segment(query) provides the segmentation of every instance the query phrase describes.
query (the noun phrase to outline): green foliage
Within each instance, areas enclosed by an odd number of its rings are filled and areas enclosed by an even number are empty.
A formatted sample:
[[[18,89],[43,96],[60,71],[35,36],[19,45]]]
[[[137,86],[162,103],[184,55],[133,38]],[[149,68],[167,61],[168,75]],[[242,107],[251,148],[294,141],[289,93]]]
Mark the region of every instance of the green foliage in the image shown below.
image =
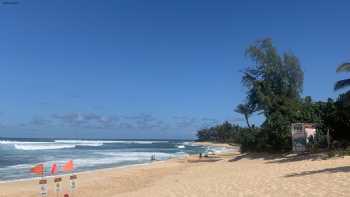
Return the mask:
[[[315,136],[310,136],[309,139],[309,146],[311,146],[311,150],[315,150],[327,148],[328,147],[327,136],[326,132],[321,131],[323,130],[317,129],[316,132]]]
[[[299,99],[303,83],[303,72],[300,67],[297,57],[290,53],[284,53],[283,55],[279,55],[276,49],[273,45],[271,39],[263,39],[265,40],[258,41],[247,49],[246,52],[247,56],[252,59],[253,65],[248,67],[244,72],[242,80],[243,85],[247,88],[247,96],[248,104],[254,107],[255,111],[263,111],[264,115],[267,116],[275,111],[278,106],[282,103],[290,102]]]
[[[240,104],[236,107],[235,112],[239,113],[243,115],[246,121],[246,123],[249,129],[250,128],[251,128],[249,121],[249,117],[251,116],[254,111],[254,110],[251,105],[247,104]]]
[[[346,62],[348,63],[344,63],[340,65],[339,65],[336,71],[337,73],[344,72],[350,72],[350,63]]]
[[[350,79],[345,79],[343,80],[337,81],[334,87],[335,90],[339,90],[344,89],[350,87]],[[337,73],[344,72],[350,72],[350,63],[342,63],[337,69]],[[348,91],[344,94],[340,95],[340,99],[342,100],[345,105],[350,105],[350,91]]]
[[[333,142],[334,140],[339,142],[340,146],[346,146],[347,144],[350,140],[350,107],[344,104],[344,103],[341,96],[337,101],[332,101],[334,100],[330,99],[326,102],[318,102],[317,104],[319,105],[320,109],[321,120],[320,129],[325,133],[329,129]]]
[[[300,113],[301,108],[300,101],[300,93],[302,92],[303,80],[303,72],[300,66],[299,60],[291,53],[278,54],[277,50],[273,45],[271,39],[264,39],[255,43],[247,49],[246,54],[252,59],[253,65],[248,67],[244,72],[242,80],[243,85],[247,88],[247,95],[248,105],[252,107],[257,112],[261,111],[265,115],[266,119],[262,126],[260,133],[255,137],[262,137],[257,140],[263,142],[256,145],[261,149],[270,151],[279,150],[287,150],[291,149],[290,134],[290,124],[299,119],[304,119]]]
[[[310,138],[308,146],[313,149],[324,148],[328,147],[327,135],[328,131],[332,141],[331,148],[344,148],[350,145],[350,91],[340,95],[337,101],[330,99],[326,102],[319,101],[315,102],[309,97],[301,98],[304,76],[297,57],[290,53],[279,54],[273,45],[271,39],[265,39],[256,42],[246,50],[246,55],[251,59],[253,64],[244,70],[242,79],[242,83],[247,89],[247,95],[246,102],[237,106],[235,111],[241,114],[245,117],[248,128],[243,128],[237,125],[226,122],[220,125],[198,131],[197,135],[199,140],[204,141],[229,142],[240,143],[241,147],[241,151],[261,151],[280,152],[291,150],[291,137],[290,124],[300,122],[317,124],[317,131],[315,136]],[[249,118],[254,113],[259,113],[265,115],[265,120],[259,129],[250,125]],[[336,83],[335,88],[337,90],[350,86],[350,78]],[[350,63],[340,65],[336,72],[350,72]]]
[[[238,137],[240,138],[237,140],[240,144],[240,148],[241,152],[254,151],[256,151],[260,149],[258,148],[261,144],[260,140],[259,142],[256,140],[262,139],[257,137],[259,133],[259,129],[257,128],[249,129],[245,128],[242,128],[240,131]]]
[[[222,124],[217,125],[209,128],[202,129],[198,131],[197,132],[198,141],[210,141],[214,142],[231,143],[239,143],[239,135],[241,129],[242,129],[239,125],[232,124],[226,121]]]

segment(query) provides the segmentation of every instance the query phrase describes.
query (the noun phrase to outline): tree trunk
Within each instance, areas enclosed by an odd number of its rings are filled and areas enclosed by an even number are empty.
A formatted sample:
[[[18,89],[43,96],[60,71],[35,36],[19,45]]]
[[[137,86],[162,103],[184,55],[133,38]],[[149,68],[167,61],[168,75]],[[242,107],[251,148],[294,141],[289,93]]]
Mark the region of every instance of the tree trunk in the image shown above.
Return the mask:
[[[248,128],[251,129],[251,127],[249,121],[248,115],[245,114],[245,116],[244,114],[245,118]]]
[[[327,129],[327,139],[328,151],[330,149],[331,145],[330,134],[329,129]]]

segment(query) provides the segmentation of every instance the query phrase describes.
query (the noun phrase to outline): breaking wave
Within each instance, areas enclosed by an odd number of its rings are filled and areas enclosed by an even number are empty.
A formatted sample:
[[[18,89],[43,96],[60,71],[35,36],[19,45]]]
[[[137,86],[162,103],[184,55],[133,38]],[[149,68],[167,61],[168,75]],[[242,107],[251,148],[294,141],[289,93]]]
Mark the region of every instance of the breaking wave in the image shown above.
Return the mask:
[[[45,150],[62,149],[75,148],[79,146],[80,147],[95,147],[102,146],[106,144],[114,144],[112,143],[121,144],[147,144],[162,143],[166,143],[169,141],[150,141],[132,140],[134,141],[128,140],[119,140],[115,141],[109,140],[55,140],[51,142],[37,142],[21,141],[17,141],[4,140],[0,141],[0,149],[2,147],[1,146],[12,147],[18,150]]]
[[[70,148],[74,148],[77,146],[75,145],[57,145],[53,144],[43,145],[36,145],[20,144],[14,144],[15,149],[20,150],[44,150],[61,149]]]
[[[205,151],[207,147],[197,146],[188,141],[142,140],[106,140],[96,139],[94,140],[72,139],[0,139],[0,151],[2,154],[0,157],[0,181],[15,180],[34,177],[30,172],[30,168],[38,164],[44,164],[45,168],[45,172],[50,172],[50,168],[53,163],[57,164],[60,173],[62,173],[62,166],[69,160],[74,160],[75,172],[79,172],[112,167],[118,167],[141,164],[151,163],[154,155],[156,160],[164,160],[176,157],[182,157],[191,154],[197,154]],[[214,151],[223,151],[220,149],[214,149]]]

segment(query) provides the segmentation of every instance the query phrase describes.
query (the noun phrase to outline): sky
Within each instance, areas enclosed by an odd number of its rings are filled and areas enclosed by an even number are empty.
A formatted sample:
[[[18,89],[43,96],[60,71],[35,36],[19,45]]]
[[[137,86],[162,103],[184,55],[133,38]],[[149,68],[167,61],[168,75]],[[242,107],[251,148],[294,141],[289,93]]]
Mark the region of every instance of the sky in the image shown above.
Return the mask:
[[[345,74],[336,74],[335,69],[340,63],[350,60],[350,1],[320,1],[240,0],[234,1],[218,0],[111,0],[97,1],[75,0],[0,0],[0,136],[5,137],[118,138],[166,138],[189,139],[194,138],[197,129],[217,124],[226,120],[238,124],[244,124],[243,117],[232,110],[245,99],[245,90],[241,83],[242,70],[251,63],[244,53],[246,48],[256,40],[270,37],[280,52],[291,51],[299,58],[305,75],[303,96],[311,96],[316,100],[325,100],[329,97],[336,98],[339,93],[333,91],[334,82],[349,76]],[[261,123],[263,118],[254,115],[251,120],[256,124]]]

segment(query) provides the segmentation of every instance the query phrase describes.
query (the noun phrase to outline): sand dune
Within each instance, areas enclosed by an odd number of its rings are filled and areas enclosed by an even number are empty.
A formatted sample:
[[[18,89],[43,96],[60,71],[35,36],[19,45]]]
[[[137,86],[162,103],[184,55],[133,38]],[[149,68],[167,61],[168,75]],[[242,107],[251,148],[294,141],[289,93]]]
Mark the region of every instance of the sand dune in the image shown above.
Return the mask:
[[[315,156],[302,157],[298,156],[281,157],[281,156],[254,154],[242,155],[236,152],[232,152],[215,158],[198,161],[198,157],[191,157],[184,159],[177,159],[161,162],[157,162],[151,165],[133,167],[122,169],[109,169],[79,174],[78,189],[73,196],[90,197],[102,196],[113,197],[139,197],[143,196],[158,197],[196,197],[217,196],[221,197],[244,196],[274,196],[278,197],[285,196],[325,196],[329,197],[338,196],[350,196],[350,157],[325,159]],[[37,181],[23,181],[25,182],[6,183],[0,184],[0,197],[6,197],[38,196],[38,190]],[[50,196],[55,196],[52,190],[53,186],[52,180],[50,180]],[[65,187],[69,186],[66,180]]]

